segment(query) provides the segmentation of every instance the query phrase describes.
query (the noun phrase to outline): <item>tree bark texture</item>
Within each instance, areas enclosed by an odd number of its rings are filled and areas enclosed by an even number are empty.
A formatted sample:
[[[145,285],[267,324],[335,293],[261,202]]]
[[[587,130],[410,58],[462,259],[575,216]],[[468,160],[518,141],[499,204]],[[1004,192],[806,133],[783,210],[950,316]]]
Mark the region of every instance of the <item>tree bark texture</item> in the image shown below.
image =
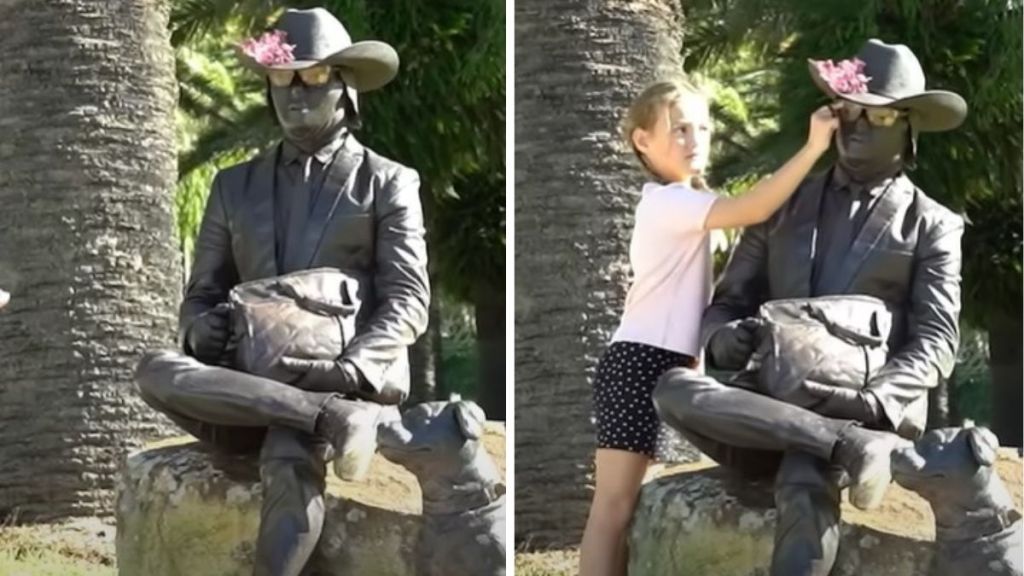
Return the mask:
[[[992,388],[992,429],[999,439],[1002,446],[1022,447],[1022,418],[1021,407],[1024,401],[1024,356],[1021,337],[1024,327],[1019,319],[1008,316],[994,316],[989,322],[990,365]]]
[[[0,314],[0,518],[16,513],[23,520],[47,521],[60,517],[111,514],[115,476],[123,455],[144,439],[170,431],[169,423],[146,407],[138,397],[133,380],[134,367],[145,350],[173,346],[181,284],[172,213],[176,165],[173,122],[177,93],[168,30],[169,4],[159,0],[0,0],[0,211],[0,285],[12,292],[11,304]]]
[[[428,325],[426,331],[409,347],[410,379],[410,391],[408,404],[432,401],[437,399],[440,368],[442,360],[441,351],[441,322],[439,286],[436,269],[436,252],[433,246],[432,238],[434,215],[436,208],[430,182],[421,181],[420,192],[421,204],[427,229],[427,245],[429,280],[431,293],[428,311]]]
[[[438,385],[441,361],[441,351],[440,347],[441,335],[440,329],[441,319],[440,306],[437,295],[432,295],[428,310],[428,326],[425,333],[419,337],[409,349],[410,373],[410,394],[406,404],[410,405],[437,400]],[[431,286],[437,286],[432,279]]]
[[[477,393],[480,399],[480,405],[486,413],[488,420],[506,421],[506,338],[505,289],[482,285],[476,290],[474,308],[478,365],[478,378]]]
[[[618,124],[628,103],[649,83],[679,71],[680,27],[679,0],[613,1],[515,0],[516,65],[515,150],[516,219],[515,354],[516,542],[533,548],[578,543],[590,500],[594,445],[590,377],[617,324],[629,281],[628,246],[633,211],[644,177],[630,151],[619,139]]]

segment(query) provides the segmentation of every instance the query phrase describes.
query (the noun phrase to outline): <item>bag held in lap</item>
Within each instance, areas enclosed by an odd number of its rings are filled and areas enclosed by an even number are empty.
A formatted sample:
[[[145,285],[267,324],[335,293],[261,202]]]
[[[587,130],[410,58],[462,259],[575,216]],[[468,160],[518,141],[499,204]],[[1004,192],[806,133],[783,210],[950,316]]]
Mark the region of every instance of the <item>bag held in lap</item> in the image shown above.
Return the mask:
[[[804,392],[802,383],[806,380],[828,385],[857,389],[863,388],[875,372],[885,364],[888,354],[887,340],[892,326],[892,314],[882,300],[856,294],[769,301],[761,306],[758,316],[762,323],[758,336],[758,345],[747,366],[736,378],[740,382],[751,384],[763,393],[802,407],[811,408],[821,400]]]

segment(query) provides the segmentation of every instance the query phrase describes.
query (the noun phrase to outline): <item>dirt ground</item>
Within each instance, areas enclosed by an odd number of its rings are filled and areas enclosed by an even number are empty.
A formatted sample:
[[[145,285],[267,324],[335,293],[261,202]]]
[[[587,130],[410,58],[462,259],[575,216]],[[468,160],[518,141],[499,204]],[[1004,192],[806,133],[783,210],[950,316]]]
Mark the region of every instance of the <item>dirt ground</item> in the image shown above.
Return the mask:
[[[361,502],[368,505],[382,507],[404,512],[417,513],[421,512],[421,494],[419,486],[414,476],[400,466],[390,463],[378,454],[372,460],[370,473],[366,481],[358,482],[346,482],[329,473],[328,480],[328,491],[333,494]],[[484,440],[484,445],[502,476],[506,478],[505,469],[505,440],[503,426],[495,423],[488,423]]]

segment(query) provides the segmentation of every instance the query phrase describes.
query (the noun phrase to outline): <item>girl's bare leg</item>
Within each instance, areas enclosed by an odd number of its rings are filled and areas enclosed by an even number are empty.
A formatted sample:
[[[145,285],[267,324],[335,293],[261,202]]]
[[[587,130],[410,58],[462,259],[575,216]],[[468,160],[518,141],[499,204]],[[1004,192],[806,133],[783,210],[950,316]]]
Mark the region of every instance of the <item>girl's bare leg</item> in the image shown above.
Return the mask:
[[[616,449],[597,449],[596,454],[596,482],[595,491],[581,546],[579,576],[625,576],[627,564],[626,532],[635,508],[643,478],[650,462],[650,456]]]

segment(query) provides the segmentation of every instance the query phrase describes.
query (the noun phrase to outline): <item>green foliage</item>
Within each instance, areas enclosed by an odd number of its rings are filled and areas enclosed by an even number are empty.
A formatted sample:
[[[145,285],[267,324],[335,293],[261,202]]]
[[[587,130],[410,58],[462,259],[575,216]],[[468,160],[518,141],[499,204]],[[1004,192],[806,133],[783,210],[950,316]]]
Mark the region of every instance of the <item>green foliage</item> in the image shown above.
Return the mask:
[[[175,199],[175,215],[180,246],[186,262],[190,262],[193,246],[213,178],[217,170],[245,160],[272,140],[259,92],[260,85],[256,79],[243,72],[234,55],[231,38],[239,27],[232,21],[223,22],[216,31],[203,28],[196,22],[187,19],[172,30],[172,37],[188,43],[175,47],[176,75],[179,85],[179,104],[176,116],[179,157],[179,176]],[[190,2],[182,2],[175,6],[175,13],[196,18],[196,14],[182,11]],[[207,35],[197,36],[203,30]]]
[[[197,166],[178,181],[175,199],[175,214],[180,248],[186,260],[190,262],[195,240],[203,214],[207,198],[215,175],[218,170],[245,160],[254,151],[241,149],[226,152],[215,157],[210,161]]]
[[[475,320],[472,306],[465,304],[453,295],[442,289],[441,293],[434,296],[441,299],[441,334],[442,340],[440,393],[438,397],[442,399],[453,393],[459,394],[468,399],[476,398],[478,394],[478,373],[479,357],[476,336]]]
[[[441,373],[443,377],[442,393],[446,399],[451,394],[458,394],[465,399],[476,399],[478,395],[478,367],[479,361],[478,348],[474,339],[462,338],[457,339],[445,338],[442,343]]]
[[[970,419],[979,425],[992,423],[992,385],[989,367],[989,356],[988,339],[985,332],[961,325],[962,337],[955,368],[950,380],[950,404],[961,419]]]
[[[271,0],[173,0],[171,18],[171,41],[174,46],[179,46],[193,41],[198,38],[213,37],[225,30],[229,23],[242,30],[254,30],[267,26],[280,10],[279,3]]]
[[[461,253],[460,258],[441,258],[438,266],[441,277],[446,279],[445,285],[461,302],[473,302],[474,291],[480,288],[504,286],[505,258],[505,183],[503,174],[477,172],[466,177],[459,178],[454,182],[454,193],[438,198],[435,225],[438,232],[434,237],[435,250],[443,254]]]
[[[705,70],[727,88],[719,91],[720,132],[712,182],[730,189],[741,175],[762,175],[782,164],[804,141],[809,113],[827,100],[808,78],[807,59],[852,57],[868,37],[907,44],[921,60],[930,87],[960,92],[971,108],[964,126],[949,133],[921,135],[917,168],[910,177],[930,196],[966,216],[969,223],[964,239],[964,316],[979,325],[994,314],[1022,314],[1022,206],[1021,157],[1022,32],[1020,2],[1001,0],[899,0],[856,2],[834,0],[700,0],[686,4],[684,62],[687,70]],[[735,104],[733,91],[739,95],[746,107]],[[769,117],[777,118],[777,128],[770,128]]]
[[[504,173],[504,133],[505,38],[504,4],[495,0],[443,0],[427,4],[414,0],[392,0],[384,2],[366,2],[362,0],[332,0],[321,4],[343,19],[354,38],[380,38],[394,45],[403,63],[397,78],[382,91],[365,95],[365,128],[362,137],[367,143],[418,169],[433,189],[435,199],[444,195],[455,178],[478,171]],[[320,2],[296,2],[296,5],[320,6]]]

